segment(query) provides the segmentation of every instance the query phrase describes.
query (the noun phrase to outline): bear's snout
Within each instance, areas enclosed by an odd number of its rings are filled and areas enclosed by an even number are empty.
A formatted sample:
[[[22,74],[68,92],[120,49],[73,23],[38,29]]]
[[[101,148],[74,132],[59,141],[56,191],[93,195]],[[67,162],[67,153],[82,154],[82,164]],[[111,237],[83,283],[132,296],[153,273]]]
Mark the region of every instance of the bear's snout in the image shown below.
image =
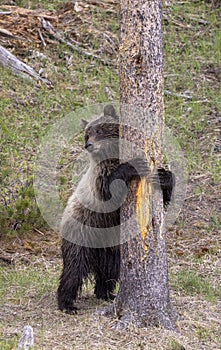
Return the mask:
[[[85,149],[89,152],[93,152],[94,148],[94,145],[92,141],[88,141],[85,145]]]

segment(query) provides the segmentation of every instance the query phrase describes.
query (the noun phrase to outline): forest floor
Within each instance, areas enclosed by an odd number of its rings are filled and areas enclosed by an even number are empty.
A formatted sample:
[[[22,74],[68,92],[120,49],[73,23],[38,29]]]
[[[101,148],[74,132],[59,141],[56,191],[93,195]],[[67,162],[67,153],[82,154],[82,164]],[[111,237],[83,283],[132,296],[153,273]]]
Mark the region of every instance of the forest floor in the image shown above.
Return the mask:
[[[186,167],[189,174],[185,201],[175,223],[168,228],[168,256],[171,300],[179,317],[177,322],[178,334],[158,328],[136,328],[132,324],[126,332],[113,329],[116,320],[96,314],[106,303],[94,299],[92,282],[85,285],[77,304],[79,310],[77,315],[62,314],[56,307],[56,291],[61,270],[60,237],[46,226],[37,208],[33,187],[33,167],[38,146],[51,125],[78,108],[117,100],[119,95],[119,83],[117,63],[119,21],[118,14],[119,6],[116,0],[65,2],[57,0],[53,2],[20,0],[12,2],[4,1],[0,2],[0,11],[9,12],[0,16],[0,44],[31,66],[43,77],[50,81],[49,85],[15,76],[0,65],[0,137],[1,170],[0,177],[0,237],[1,241],[0,256],[0,350],[16,349],[23,327],[28,324],[34,328],[35,349],[54,350],[75,349],[84,350],[88,349],[115,350],[127,349],[164,350],[216,350],[221,349],[221,181],[221,124],[220,101],[221,59],[220,6],[214,1],[165,1],[163,10],[165,63],[165,111],[166,123],[175,135],[186,158]],[[66,149],[62,155],[57,179],[61,198],[65,202],[70,191],[73,154]],[[50,22],[55,30],[49,33],[42,28],[42,18]],[[70,147],[79,150],[82,138],[81,134]],[[59,41],[58,33],[64,41]]]

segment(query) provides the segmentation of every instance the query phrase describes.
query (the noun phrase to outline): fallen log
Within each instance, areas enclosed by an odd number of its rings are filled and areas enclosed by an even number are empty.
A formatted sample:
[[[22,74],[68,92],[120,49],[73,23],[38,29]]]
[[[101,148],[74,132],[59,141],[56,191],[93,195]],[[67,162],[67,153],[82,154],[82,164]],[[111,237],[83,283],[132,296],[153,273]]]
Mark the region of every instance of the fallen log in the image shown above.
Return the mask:
[[[39,82],[39,81],[51,87],[52,83],[48,80],[44,78],[43,78],[31,67],[20,60],[10,52],[2,46],[0,44],[0,65],[1,65],[10,69],[14,74],[19,75],[25,78],[33,79]]]

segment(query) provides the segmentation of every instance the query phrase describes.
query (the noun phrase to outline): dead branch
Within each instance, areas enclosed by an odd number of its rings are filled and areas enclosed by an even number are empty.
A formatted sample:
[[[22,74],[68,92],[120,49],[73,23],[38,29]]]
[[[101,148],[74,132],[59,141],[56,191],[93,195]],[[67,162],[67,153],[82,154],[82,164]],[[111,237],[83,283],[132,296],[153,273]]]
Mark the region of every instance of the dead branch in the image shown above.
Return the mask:
[[[0,11],[0,15],[10,15],[11,13],[11,11]]]
[[[98,60],[105,65],[113,65],[113,63],[107,60],[102,59],[100,56],[94,54],[84,50],[79,47],[72,44],[71,42],[64,39],[63,38],[60,33],[57,32],[49,21],[45,20],[46,19],[42,17],[41,20],[42,24],[42,28],[50,34],[50,36],[57,40],[57,41],[66,45],[73,51],[75,51],[82,55],[93,58],[97,60]]]
[[[37,81],[39,81],[52,87],[52,83],[48,80],[44,78],[41,77],[34,69],[18,59],[18,58],[2,46],[0,44],[0,64],[10,69],[14,74],[19,75],[26,78],[33,79]]]

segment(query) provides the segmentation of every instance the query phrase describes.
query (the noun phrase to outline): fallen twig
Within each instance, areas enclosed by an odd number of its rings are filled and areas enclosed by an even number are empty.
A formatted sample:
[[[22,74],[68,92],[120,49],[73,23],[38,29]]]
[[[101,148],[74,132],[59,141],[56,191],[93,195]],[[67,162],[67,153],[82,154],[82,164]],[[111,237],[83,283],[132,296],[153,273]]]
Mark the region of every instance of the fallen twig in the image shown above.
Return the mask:
[[[190,95],[182,94],[174,93],[168,90],[164,90],[164,94],[174,96],[180,98],[191,99],[194,98]]]
[[[45,236],[43,232],[38,229],[34,227],[33,226],[33,230],[38,233],[42,235],[43,236]]]
[[[38,31],[39,37],[44,47],[46,47],[46,43],[40,29],[38,29]]]

